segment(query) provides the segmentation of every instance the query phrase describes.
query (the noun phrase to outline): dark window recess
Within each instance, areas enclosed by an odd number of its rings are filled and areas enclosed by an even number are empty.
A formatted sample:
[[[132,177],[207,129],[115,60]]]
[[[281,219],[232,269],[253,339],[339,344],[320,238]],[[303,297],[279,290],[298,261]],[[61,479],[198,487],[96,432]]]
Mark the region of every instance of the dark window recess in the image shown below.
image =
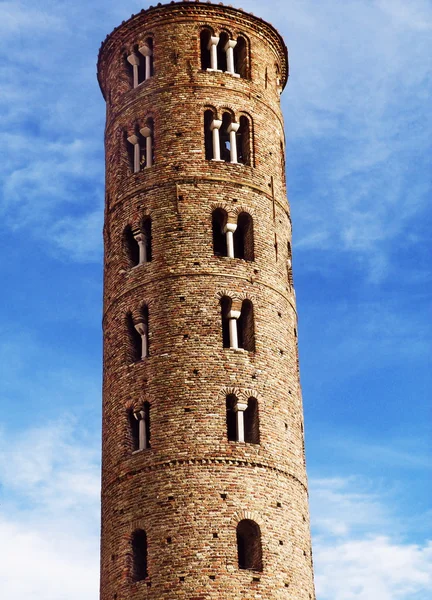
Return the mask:
[[[240,36],[238,37],[236,46],[234,48],[234,58],[235,72],[239,74],[243,78],[248,78],[248,72],[247,49],[247,44],[245,38]]]
[[[205,70],[211,67],[211,62],[209,46],[211,34],[210,30],[206,29],[201,31],[200,38],[201,67],[201,69]]]
[[[240,569],[244,569],[258,571],[262,571],[262,558],[261,535],[259,526],[253,521],[246,519],[241,521],[237,526],[238,565]]]
[[[130,226],[126,226],[124,233],[124,244],[128,262],[130,267],[135,266],[139,264],[139,247],[137,241],[136,241],[132,232],[132,228]]]
[[[225,112],[222,117],[222,124],[219,131],[220,149],[220,154],[221,160],[227,162],[231,162],[231,156],[230,137],[228,129],[232,121],[232,117],[229,113]]]
[[[131,313],[127,314],[127,332],[129,340],[129,351],[128,362],[136,362],[142,359],[142,342],[140,334],[136,330],[133,321]]]
[[[212,136],[211,125],[214,119],[214,114],[212,110],[206,110],[204,114],[204,130],[205,152],[205,157],[208,161],[214,158],[213,153],[213,147]]]
[[[226,417],[227,433],[227,437],[229,441],[237,441],[236,412],[235,414],[234,407],[237,400],[236,396],[231,394],[226,397]]]
[[[213,211],[212,218],[213,249],[214,256],[227,256],[227,249],[226,236],[223,231],[227,220],[227,215],[226,211],[220,208]]]
[[[251,352],[255,351],[254,328],[254,323],[253,306],[250,300],[246,299],[242,302],[241,314],[237,321],[237,327],[238,343],[239,347]]]
[[[259,444],[260,440],[259,431],[259,425],[258,404],[257,399],[251,396],[248,400],[248,405],[245,411],[244,416],[245,442]]]
[[[238,215],[236,231],[234,233],[234,256],[237,258],[241,258],[250,261],[254,260],[253,220],[250,214],[243,212]]]
[[[133,571],[132,574],[133,581],[140,581],[145,579],[148,577],[147,564],[147,537],[145,531],[141,530],[136,530],[132,536]]]
[[[226,32],[222,32],[217,47],[217,68],[223,72],[227,71],[227,57],[226,53],[224,49],[226,45],[229,40],[229,36]]]
[[[230,311],[232,302],[230,298],[226,296],[222,297],[220,302],[221,306],[222,328],[223,348],[230,348],[229,324],[228,313]]]
[[[250,124],[249,119],[245,116],[241,116],[239,122],[240,126],[236,135],[237,137],[237,154],[238,162],[248,165],[252,164],[251,163],[251,139]]]

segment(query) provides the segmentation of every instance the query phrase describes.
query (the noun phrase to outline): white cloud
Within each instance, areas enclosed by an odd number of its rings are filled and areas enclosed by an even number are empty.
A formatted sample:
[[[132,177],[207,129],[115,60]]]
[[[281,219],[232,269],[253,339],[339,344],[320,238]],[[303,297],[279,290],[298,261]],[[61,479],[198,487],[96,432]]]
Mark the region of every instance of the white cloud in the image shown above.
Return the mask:
[[[71,600],[78,597],[84,600],[95,600],[98,591],[99,537],[99,449],[94,447],[94,441],[78,434],[64,414],[61,420],[43,427],[25,429],[20,434],[0,435],[0,480],[2,499],[0,507],[0,596],[9,600],[21,600],[26,597],[35,600]]]

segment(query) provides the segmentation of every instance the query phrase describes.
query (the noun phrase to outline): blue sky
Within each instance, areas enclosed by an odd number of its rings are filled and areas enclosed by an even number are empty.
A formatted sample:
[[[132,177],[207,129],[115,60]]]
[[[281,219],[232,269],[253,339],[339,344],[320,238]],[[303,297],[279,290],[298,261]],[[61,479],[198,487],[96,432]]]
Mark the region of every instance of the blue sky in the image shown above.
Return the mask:
[[[432,596],[431,379],[431,111],[432,4],[427,0],[293,0],[286,2],[242,0],[233,4],[273,22],[284,36],[290,52],[291,76],[282,98],[287,138],[287,182],[294,226],[293,262],[299,313],[299,338],[317,594],[318,600],[424,600]],[[75,0],[18,1],[0,3],[0,213],[2,304],[0,319],[0,596],[12,600],[92,600],[97,597],[98,575],[102,261],[103,155],[104,104],[96,82],[95,64],[100,43],[114,27],[149,3]]]

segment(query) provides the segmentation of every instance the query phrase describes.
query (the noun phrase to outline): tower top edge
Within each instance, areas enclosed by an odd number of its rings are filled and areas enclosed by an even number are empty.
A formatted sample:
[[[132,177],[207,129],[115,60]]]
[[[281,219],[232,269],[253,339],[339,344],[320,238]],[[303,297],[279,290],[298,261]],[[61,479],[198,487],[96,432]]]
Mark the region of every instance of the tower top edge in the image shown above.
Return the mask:
[[[160,3],[143,10],[136,14],[132,14],[130,18],[124,21],[105,37],[101,44],[98,55],[97,65],[98,79],[102,67],[104,55],[117,43],[121,44],[125,34],[133,30],[145,20],[151,21],[167,15],[182,17],[188,16],[192,19],[198,15],[209,16],[219,16],[243,21],[246,25],[258,31],[264,29],[269,36],[269,40],[277,47],[283,59],[281,67],[281,78],[282,88],[286,85],[289,73],[288,50],[283,38],[275,27],[263,19],[253,14],[231,5],[226,5],[221,2],[213,3],[207,0],[203,2],[199,0],[183,0],[177,1],[173,0],[169,3],[164,4]]]

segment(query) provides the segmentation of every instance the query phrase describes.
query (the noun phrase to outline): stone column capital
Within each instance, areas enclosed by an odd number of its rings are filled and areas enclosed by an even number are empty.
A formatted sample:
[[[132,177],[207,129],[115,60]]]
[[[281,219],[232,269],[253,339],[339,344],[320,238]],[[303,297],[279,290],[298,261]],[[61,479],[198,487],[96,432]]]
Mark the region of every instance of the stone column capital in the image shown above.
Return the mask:
[[[237,44],[237,40],[228,40],[228,41],[223,48],[225,52],[230,48],[234,48]]]
[[[236,412],[244,412],[248,407],[247,403],[241,402],[237,400],[238,401],[234,404],[233,409]]]
[[[137,135],[133,134],[127,138],[127,141],[133,145],[139,144],[139,139]]]
[[[134,239],[139,243],[145,243],[146,241],[146,236],[144,232],[142,230],[138,229],[132,232]]]
[[[127,58],[127,61],[132,65],[138,65],[140,64],[140,60],[139,56],[135,53],[131,53]]]
[[[239,123],[231,122],[227,129],[228,134],[229,133],[233,132],[237,132],[240,126],[240,124]]]
[[[227,317],[229,319],[236,319],[236,320],[240,317],[241,311],[242,310],[238,310],[232,309],[228,312]]]
[[[139,421],[140,420],[144,420],[145,418],[145,413],[143,409],[136,409],[138,410],[134,410],[133,414],[134,414],[135,419]]]
[[[228,221],[225,226],[224,229],[224,233],[230,232],[234,233],[236,231],[237,227],[237,223],[233,223]]]
[[[215,129],[219,130],[222,124],[222,120],[214,119],[213,120],[210,126],[210,130],[212,131]]]
[[[212,45],[213,46],[216,46],[219,42],[220,39],[219,36],[211,36],[209,41],[207,49],[210,49]]]
[[[143,55],[144,56],[152,56],[152,51],[148,44],[146,43],[143,44],[143,45],[138,48],[139,53]]]
[[[140,131],[141,135],[146,138],[151,136],[152,132],[150,128],[147,126],[146,126],[140,129]]]

